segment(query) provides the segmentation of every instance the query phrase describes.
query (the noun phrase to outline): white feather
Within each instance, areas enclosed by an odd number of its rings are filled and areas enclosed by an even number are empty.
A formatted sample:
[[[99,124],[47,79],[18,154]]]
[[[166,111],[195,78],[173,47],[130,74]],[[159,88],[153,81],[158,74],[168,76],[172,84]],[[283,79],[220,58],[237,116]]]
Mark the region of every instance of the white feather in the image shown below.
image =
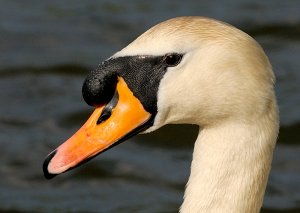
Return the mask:
[[[153,127],[148,131],[152,131],[166,124],[173,123],[190,123],[199,125],[202,129],[195,143],[191,173],[186,189],[181,211],[189,213],[194,212],[259,212],[262,203],[269,172],[271,167],[272,155],[278,132],[278,111],[273,86],[275,80],[270,63],[261,47],[249,36],[243,32],[231,26],[215,20],[198,17],[181,17],[164,22],[150,29],[125,48],[112,57],[135,55],[161,55],[174,52],[185,53],[183,60],[177,67],[170,68],[161,81],[158,93],[158,111]]]

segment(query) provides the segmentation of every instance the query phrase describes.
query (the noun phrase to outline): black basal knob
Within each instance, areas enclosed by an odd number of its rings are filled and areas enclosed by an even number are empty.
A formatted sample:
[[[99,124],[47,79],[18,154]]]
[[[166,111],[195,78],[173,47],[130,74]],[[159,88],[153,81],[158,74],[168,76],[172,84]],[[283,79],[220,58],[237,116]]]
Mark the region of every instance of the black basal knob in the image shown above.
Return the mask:
[[[116,88],[117,80],[117,76],[115,73],[107,72],[98,68],[90,73],[87,77],[83,84],[82,90],[82,94],[85,101],[88,105],[93,106],[97,106],[102,105],[109,102],[112,98],[114,94]]]

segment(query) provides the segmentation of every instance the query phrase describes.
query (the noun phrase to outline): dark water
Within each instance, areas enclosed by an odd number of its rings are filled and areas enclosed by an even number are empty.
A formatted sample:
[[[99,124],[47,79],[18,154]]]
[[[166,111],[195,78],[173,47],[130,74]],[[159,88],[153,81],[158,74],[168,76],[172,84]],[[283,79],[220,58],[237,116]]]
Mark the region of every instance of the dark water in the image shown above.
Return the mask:
[[[281,130],[262,212],[300,212],[300,74],[298,70],[300,66],[300,1],[257,1],[236,0],[224,1],[153,1],[146,2],[136,1],[71,1],[28,1],[0,0],[0,132],[0,212],[176,212],[181,203],[185,183],[188,177],[193,144],[198,127],[188,126],[169,126],[149,135],[138,136],[110,150],[84,166],[49,181],[43,178],[41,166],[45,156],[80,127],[92,109],[85,105],[81,97],[81,84],[87,72],[101,61],[120,49],[153,24],[172,17],[184,15],[197,15],[208,16],[223,20],[237,26],[256,38],[265,49],[273,65],[277,78],[277,85],[276,89],[281,113]]]

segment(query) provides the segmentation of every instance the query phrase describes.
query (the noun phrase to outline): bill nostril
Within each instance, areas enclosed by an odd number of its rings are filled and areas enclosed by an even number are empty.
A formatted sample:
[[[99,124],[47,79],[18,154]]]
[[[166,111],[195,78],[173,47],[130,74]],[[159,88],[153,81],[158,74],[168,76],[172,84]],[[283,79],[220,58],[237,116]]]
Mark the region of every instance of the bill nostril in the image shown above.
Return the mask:
[[[119,98],[118,92],[116,90],[114,94],[114,95],[111,100],[107,104],[102,111],[102,112],[98,120],[97,119],[97,124],[99,124],[107,120],[111,115],[113,110],[116,106],[118,102]]]
[[[102,105],[109,102],[113,96],[116,88],[117,80],[117,75],[107,73],[91,72],[87,77],[83,84],[82,90],[82,94],[85,101],[88,105],[93,106],[97,106]]]

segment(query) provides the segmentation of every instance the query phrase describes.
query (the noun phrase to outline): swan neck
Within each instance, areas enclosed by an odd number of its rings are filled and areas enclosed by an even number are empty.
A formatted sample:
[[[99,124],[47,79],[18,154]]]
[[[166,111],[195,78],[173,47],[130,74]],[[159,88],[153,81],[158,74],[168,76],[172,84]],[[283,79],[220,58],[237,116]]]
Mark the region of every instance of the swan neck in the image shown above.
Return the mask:
[[[278,126],[276,119],[263,119],[252,124],[236,123],[229,123],[201,130],[195,143],[190,177],[187,184],[183,203],[180,212],[184,213],[189,212],[245,212],[259,212],[262,205],[264,194],[271,165],[273,150],[277,136]]]

